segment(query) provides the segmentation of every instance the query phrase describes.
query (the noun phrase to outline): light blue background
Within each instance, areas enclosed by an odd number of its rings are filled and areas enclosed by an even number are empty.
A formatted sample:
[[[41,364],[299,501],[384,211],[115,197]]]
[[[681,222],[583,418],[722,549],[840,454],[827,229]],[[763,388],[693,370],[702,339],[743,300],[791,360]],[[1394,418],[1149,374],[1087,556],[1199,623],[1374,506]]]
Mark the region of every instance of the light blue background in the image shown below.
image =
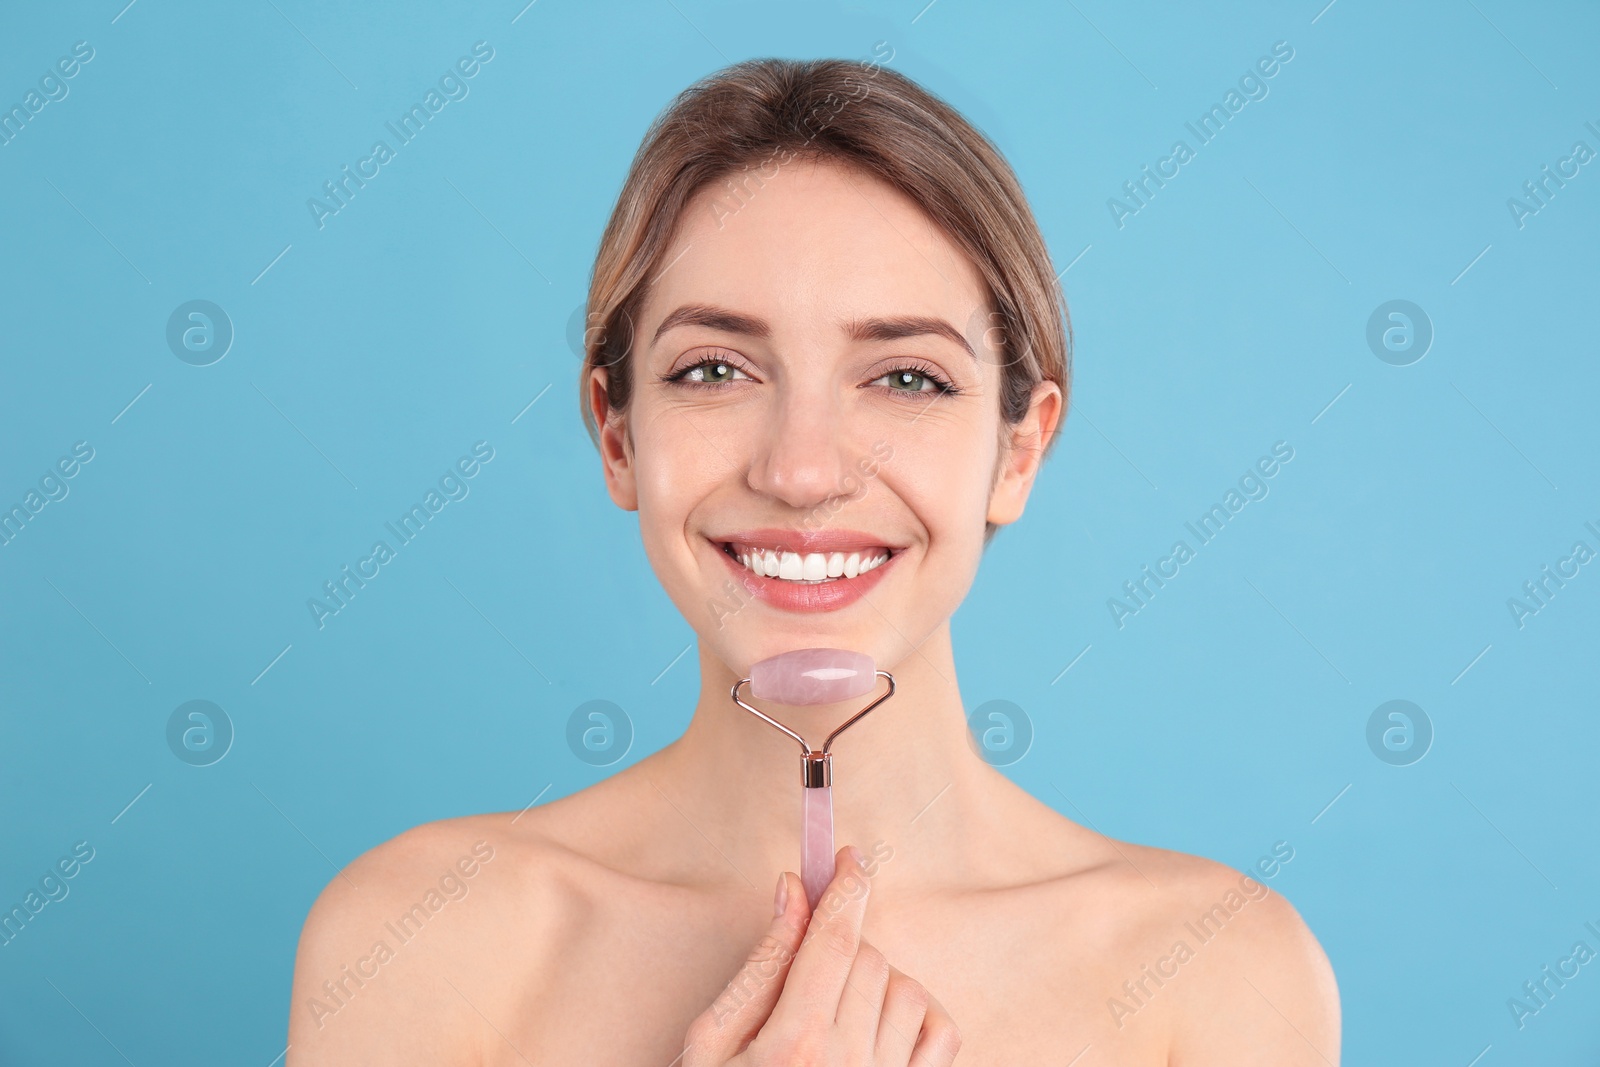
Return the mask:
[[[1026,187],[1063,279],[1077,333],[1075,406],[1023,522],[999,535],[955,624],[967,706],[1004,698],[1026,710],[1036,739],[1008,773],[1044,801],[1108,834],[1246,865],[1286,840],[1296,855],[1271,884],[1299,908],[1337,968],[1348,1063],[1594,1064],[1600,1056],[1600,964],[1591,964],[1519,1031],[1506,1001],[1600,922],[1596,787],[1600,562],[1589,564],[1520,630],[1505,603],[1600,524],[1595,323],[1600,162],[1590,163],[1520,229],[1506,202],[1580,140],[1600,151],[1593,5],[1246,3],[1208,14],[1100,1],[1018,7],[959,0],[774,6],[677,0],[406,5],[98,0],[8,7],[0,18],[0,103],[9,108],[79,39],[96,55],[0,154],[0,503],[11,507],[80,439],[96,456],[0,555],[4,672],[0,906],[10,909],[77,840],[96,856],[0,955],[0,1059],[7,1063],[262,1064],[283,1052],[294,944],[308,907],[338,866],[415,823],[565,795],[614,772],[578,761],[564,742],[567,715],[591,698],[619,703],[637,730],[627,763],[676,737],[696,696],[692,633],[652,578],[631,515],[610,505],[577,411],[571,330],[603,223],[645,127],[678,90],[726,63],[755,55],[868,57],[885,40],[899,69],[950,101],[997,141]],[[479,39],[496,50],[470,86],[320,231],[305,204]],[[318,630],[305,604],[480,439],[496,457],[341,613]],[[1294,461],[1121,630],[1106,604],[1278,440],[1294,447]],[[1106,204],[1280,40],[1295,54],[1218,137],[1119,230]],[[168,751],[167,717],[192,698],[222,705],[238,733],[225,759],[197,769]],[[220,363],[191,367],[166,347],[167,317],[192,298],[221,304],[237,333]],[[1421,362],[1392,367],[1366,346],[1367,317],[1391,298],[1419,303],[1437,333]],[[1391,767],[1367,748],[1367,717],[1388,699],[1414,700],[1437,732],[1421,762]]]

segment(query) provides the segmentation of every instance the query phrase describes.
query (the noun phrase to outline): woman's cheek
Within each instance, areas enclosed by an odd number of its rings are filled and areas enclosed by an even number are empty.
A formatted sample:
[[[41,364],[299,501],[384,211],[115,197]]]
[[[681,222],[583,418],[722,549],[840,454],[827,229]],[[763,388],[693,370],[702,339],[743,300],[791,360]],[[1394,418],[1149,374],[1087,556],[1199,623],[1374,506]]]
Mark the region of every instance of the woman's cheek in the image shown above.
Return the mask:
[[[707,448],[705,439],[680,415],[669,413],[650,421],[636,440],[635,475],[642,511],[647,501],[656,513],[647,519],[668,526],[682,526],[681,519],[692,507],[696,497],[705,495],[708,484],[715,481],[726,466],[717,453]]]
[[[960,529],[967,524],[972,513],[979,513],[979,526],[987,508],[988,486],[987,467],[981,450],[968,442],[956,447],[943,444],[935,448],[924,444],[916,449],[897,450],[893,461],[883,469],[886,476],[892,468],[910,505],[931,530]]]

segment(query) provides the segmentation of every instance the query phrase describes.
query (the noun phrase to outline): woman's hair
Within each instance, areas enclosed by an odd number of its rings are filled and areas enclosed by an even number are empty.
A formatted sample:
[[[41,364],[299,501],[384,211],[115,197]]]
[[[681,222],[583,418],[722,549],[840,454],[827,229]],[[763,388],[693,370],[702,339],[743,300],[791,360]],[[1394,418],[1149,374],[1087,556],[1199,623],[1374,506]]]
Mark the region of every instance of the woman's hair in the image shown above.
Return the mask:
[[[634,326],[687,204],[703,187],[719,182],[728,192],[710,203],[720,223],[776,176],[778,167],[798,159],[841,163],[879,179],[908,196],[969,257],[987,284],[992,307],[987,323],[991,342],[1002,350],[1001,417],[1013,426],[1025,415],[1034,385],[1048,378],[1069,395],[1071,326],[1046,246],[1018,181],[998,149],[953,108],[905,76],[872,63],[835,59],[801,61],[770,58],[740,62],[708,76],[683,91],[646,131],[600,242],[588,293],[579,407],[590,436],[598,444],[598,430],[589,407],[587,381],[592,367],[608,369],[608,408],[625,415],[631,398]]]

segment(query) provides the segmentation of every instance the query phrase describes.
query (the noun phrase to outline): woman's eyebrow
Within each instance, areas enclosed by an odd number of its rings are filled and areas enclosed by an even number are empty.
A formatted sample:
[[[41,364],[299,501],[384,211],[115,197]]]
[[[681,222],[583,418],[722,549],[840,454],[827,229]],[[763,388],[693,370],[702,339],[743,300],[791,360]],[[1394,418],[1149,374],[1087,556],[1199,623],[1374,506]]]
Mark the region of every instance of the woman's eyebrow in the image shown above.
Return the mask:
[[[681,326],[702,326],[726,332],[764,338],[770,335],[770,326],[765,320],[709,305],[692,304],[681,306],[666,316],[658,327],[651,341],[652,345],[668,330]]]
[[[848,336],[853,340],[866,341],[888,341],[909,337],[930,335],[943,337],[953,342],[975,360],[976,356],[967,340],[955,327],[946,321],[935,317],[919,316],[898,316],[887,318],[870,318],[854,320],[844,325]]]
[[[942,319],[926,316],[897,316],[856,319],[844,324],[845,333],[850,339],[858,341],[888,341],[910,337],[931,335],[943,337],[957,345],[976,361],[976,356],[967,340],[954,326]],[[691,304],[681,306],[666,316],[658,327],[652,339],[652,345],[668,330],[681,326],[701,326],[726,332],[761,338],[770,337],[770,324],[760,318],[709,305]]]

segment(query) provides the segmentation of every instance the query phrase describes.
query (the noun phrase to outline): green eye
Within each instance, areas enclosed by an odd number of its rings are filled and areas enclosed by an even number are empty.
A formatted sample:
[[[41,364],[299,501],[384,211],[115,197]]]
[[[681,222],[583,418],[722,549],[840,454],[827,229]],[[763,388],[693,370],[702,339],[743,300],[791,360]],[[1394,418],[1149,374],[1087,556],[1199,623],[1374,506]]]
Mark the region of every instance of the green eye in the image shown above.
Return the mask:
[[[664,377],[662,381],[698,386],[714,386],[738,380],[735,375],[747,376],[730,362],[708,358]]]
[[[902,370],[889,373],[886,377],[889,382],[897,391],[918,392],[922,391],[923,383],[929,380],[926,376],[912,370]],[[910,386],[910,388],[900,389],[901,386]]]
[[[904,393],[909,396],[931,396],[939,394],[955,395],[960,392],[954,385],[932,371],[913,366],[903,366],[889,372],[877,380],[887,382],[888,391]]]

